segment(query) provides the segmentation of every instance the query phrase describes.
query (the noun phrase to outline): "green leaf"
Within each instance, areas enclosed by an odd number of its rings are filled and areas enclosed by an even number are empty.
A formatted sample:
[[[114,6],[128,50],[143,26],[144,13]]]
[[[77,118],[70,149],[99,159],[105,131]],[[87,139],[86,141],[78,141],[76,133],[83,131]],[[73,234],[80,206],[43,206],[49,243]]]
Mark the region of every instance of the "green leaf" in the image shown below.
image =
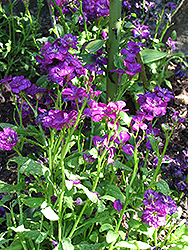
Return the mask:
[[[97,243],[98,241],[98,234],[95,230],[90,236],[89,238],[92,242]]]
[[[177,38],[177,34],[176,30],[173,30],[171,34],[172,41],[175,41]]]
[[[74,246],[71,244],[71,240],[68,238],[63,238],[61,241],[63,248],[63,250],[74,250]]]
[[[66,156],[65,164],[69,167],[74,168],[78,166],[79,165],[84,164],[84,161],[82,155],[81,157],[81,153],[76,153],[72,155],[71,155],[67,157]]]
[[[127,241],[122,241],[118,242],[115,246],[115,247],[126,248],[133,249],[137,249],[136,245],[133,243],[131,243]]]
[[[91,52],[95,52],[99,50],[105,43],[105,40],[95,39],[97,40],[94,40],[90,42],[89,41],[85,47],[86,51],[87,49],[89,53]]]
[[[9,160],[8,163],[12,161],[17,163],[17,164],[21,165],[20,172],[21,174],[25,174],[28,175],[28,174],[41,176],[44,175],[49,175],[49,169],[38,162],[34,160],[27,157],[24,157],[20,156],[18,157],[14,157]]]
[[[142,224],[142,223],[132,218],[131,218],[128,223],[129,227],[131,228],[135,228],[135,229],[140,227]]]
[[[110,224],[106,223],[102,225],[99,230],[100,233],[106,230],[112,229],[113,231],[113,226]]]
[[[134,25],[130,22],[126,22],[126,25],[125,23],[124,28],[131,29],[129,28],[133,28],[134,30],[135,26],[136,25]]]
[[[116,168],[119,168],[125,170],[130,173],[133,171],[131,168],[125,165],[119,161],[118,160],[114,160],[114,164]]]
[[[136,243],[137,246],[138,244],[139,249],[151,249],[151,246],[148,244],[144,242],[138,241],[134,242]]]
[[[56,221],[60,218],[59,217],[54,211],[51,207],[48,206],[48,207],[43,208],[41,211],[42,213],[48,220],[52,221]]]
[[[45,240],[43,239],[46,239],[48,235],[49,231],[45,232],[47,233],[40,232],[40,234],[35,241],[37,245],[38,244],[39,244]]]
[[[91,192],[92,191],[89,191],[86,187],[81,184],[77,184],[76,187],[82,189],[89,199],[94,203],[96,203],[98,200],[98,198],[96,194]]]
[[[116,240],[119,236],[119,234],[118,233],[111,230],[109,231],[108,232],[106,238],[107,243],[110,243]]]
[[[130,124],[131,120],[130,116],[125,112],[121,111],[120,114],[119,114],[124,123],[122,124],[126,125]]]
[[[167,56],[167,53],[163,52],[164,51],[160,51],[149,49],[144,49],[146,50],[142,50],[140,53],[144,64],[159,60]]]
[[[118,186],[114,185],[107,185],[106,188],[107,194],[108,194],[113,197],[116,199],[114,200],[120,199],[123,204],[125,202],[125,198],[121,191],[120,190]]]
[[[41,206],[44,201],[44,197],[30,197],[28,198],[22,199],[22,202],[27,206],[33,208],[37,208]]]
[[[0,180],[0,193],[11,193],[15,192],[15,186],[8,184]]]
[[[92,244],[88,244],[88,242],[80,242],[82,243],[78,243],[80,244],[75,246],[75,250],[102,250],[103,248],[107,243],[105,242]]]
[[[156,185],[159,191],[165,195],[170,195],[171,192],[169,186],[166,181],[162,179],[161,181],[160,179],[160,181],[156,183]]]

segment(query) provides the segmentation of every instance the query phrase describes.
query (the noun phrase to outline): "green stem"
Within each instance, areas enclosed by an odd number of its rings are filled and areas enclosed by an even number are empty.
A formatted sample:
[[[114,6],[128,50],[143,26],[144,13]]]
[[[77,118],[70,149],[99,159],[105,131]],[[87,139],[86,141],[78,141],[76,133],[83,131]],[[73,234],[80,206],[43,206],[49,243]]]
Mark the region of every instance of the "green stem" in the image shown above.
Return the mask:
[[[162,154],[160,158],[158,158],[158,163],[153,177],[148,187],[148,189],[150,189],[155,181],[156,181],[160,168],[162,164],[162,161],[167,149],[167,147],[169,143],[169,141],[171,137],[174,130],[174,126],[175,127],[174,125],[171,131],[169,137],[167,133],[166,132],[166,137],[165,146],[164,146]]]
[[[137,154],[138,154],[137,150],[137,146],[135,144],[134,158],[135,164],[131,179],[129,186],[127,187],[126,194],[126,199],[123,209],[122,208],[121,213],[117,226],[116,224],[115,232],[119,232],[118,231],[122,222],[123,216],[125,212],[125,211],[127,208],[129,201],[131,197],[131,195],[129,195],[130,191],[131,188],[137,173],[138,169],[138,159]],[[116,240],[112,242],[109,248],[109,250],[112,250],[114,245],[116,241]]]
[[[122,1],[120,0],[110,0],[109,19],[109,38],[107,46],[108,48],[108,62],[107,69],[106,94],[107,102],[115,97],[116,97],[118,90],[118,80],[119,76],[117,72],[111,72],[112,69],[115,69],[114,61],[114,57],[118,54],[120,40],[121,20],[121,15]]]
[[[85,32],[86,33],[86,37],[89,42],[90,39],[89,38],[87,26],[86,19],[85,21],[85,16],[83,12],[82,5],[82,1],[81,0],[77,0],[79,1],[80,8],[80,12],[83,19]]]
[[[154,235],[154,242],[156,248],[157,246],[157,228],[155,228]]]

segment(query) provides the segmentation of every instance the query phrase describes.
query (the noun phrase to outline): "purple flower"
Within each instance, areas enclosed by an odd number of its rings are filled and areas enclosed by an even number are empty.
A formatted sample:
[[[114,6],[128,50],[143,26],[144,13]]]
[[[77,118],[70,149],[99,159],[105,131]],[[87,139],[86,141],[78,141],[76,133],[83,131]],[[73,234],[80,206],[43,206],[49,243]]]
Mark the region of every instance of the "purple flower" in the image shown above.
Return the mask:
[[[54,248],[59,244],[59,242],[54,240],[52,240],[52,244]]]
[[[137,111],[138,115],[133,116],[131,121],[132,129],[136,131],[139,131],[139,129],[144,130],[146,130],[148,126],[147,125],[144,121],[146,120],[147,121],[151,121],[153,120],[153,116],[151,115],[149,115],[144,112]]]
[[[65,111],[57,110],[50,110],[47,116],[44,116],[42,121],[44,126],[47,127],[51,127],[56,129],[57,130],[61,130],[62,127],[70,128],[73,125],[77,118],[77,111],[73,110],[69,113],[63,112]]]
[[[165,8],[168,8],[172,10],[177,8],[177,5],[172,3],[167,3],[169,4],[166,4]]]
[[[161,193],[159,193],[160,197],[160,200],[166,205],[168,209],[168,213],[171,214],[175,213],[176,211],[177,213],[177,207],[173,199],[172,198]]]
[[[175,203],[169,196],[165,196],[164,194],[160,193],[158,193],[150,189],[147,189],[144,195],[145,199],[143,199],[143,204],[147,206],[143,212],[143,215],[141,216],[142,222],[148,223],[150,225],[148,226],[155,227],[164,226],[166,223],[166,215],[169,214],[171,215],[177,211],[177,207]]]
[[[126,143],[131,137],[131,136],[128,132],[124,131],[121,131],[119,135],[120,141],[121,139],[122,144]]]
[[[134,153],[135,147],[134,146],[130,144],[125,144],[127,145],[123,145],[122,148],[124,152],[128,155],[132,155]]]
[[[83,159],[88,162],[90,162],[90,163],[95,161],[96,159],[91,155],[86,155],[84,152],[83,157]]]
[[[49,199],[55,204],[56,202],[58,197],[54,195]]]
[[[144,196],[143,203],[143,204],[147,206],[148,205],[152,204],[153,203],[157,200],[160,199],[160,195],[156,192],[151,189],[148,189],[143,196]]]
[[[112,162],[114,162],[113,158],[114,158],[116,150],[116,148],[114,147],[110,147],[108,153],[109,151],[109,156],[107,160],[109,164],[111,164],[116,165]]]
[[[80,197],[78,197],[75,203],[78,205],[81,205],[83,201],[82,200]]]
[[[70,180],[73,184],[74,185],[80,184],[82,182],[79,180],[75,180],[69,179],[69,182]]]
[[[68,100],[74,100],[82,97],[84,98],[88,97],[87,92],[86,94],[86,89],[82,87],[78,88],[80,87],[73,86],[75,87],[71,89],[72,88],[65,88],[62,92],[63,95],[66,95]]]
[[[118,212],[122,210],[123,206],[120,200],[121,199],[118,199],[114,201],[113,205],[114,209],[118,211]]]
[[[17,76],[13,77],[11,82],[9,82],[10,88],[11,86],[11,91],[16,94],[17,94],[21,91],[30,87],[31,86],[31,82],[27,79],[24,79],[24,76]]]
[[[175,98],[174,95],[174,93],[173,92],[168,90],[169,89],[163,88],[159,88],[157,85],[154,90],[155,90],[156,95],[162,98],[165,102],[169,102],[170,100]]]
[[[178,115],[179,117],[179,112],[175,111],[172,117],[172,120],[174,124],[180,124],[184,122],[185,120],[185,118],[179,118]]]
[[[142,222],[150,224],[148,225],[156,228],[161,226],[165,226],[166,222],[166,216],[168,212],[167,208],[164,203],[158,202],[157,201],[153,204],[151,204],[148,206],[146,208],[143,212],[143,215],[141,216]]]
[[[16,144],[18,140],[18,137],[16,132],[12,129],[8,127],[6,127],[3,129],[3,133],[1,130],[0,133],[0,148],[5,150],[10,151]]]
[[[141,72],[142,71],[141,66],[139,63],[131,63],[124,61],[123,62],[124,66],[128,69],[125,69],[125,71],[127,74],[132,76],[136,74],[137,73]]]
[[[172,48],[172,50],[175,50],[176,48],[175,43],[176,45],[177,41],[172,41],[172,39],[173,38],[169,37],[166,43],[168,46]]]
[[[148,30],[149,28],[149,26],[148,26],[137,24],[135,29],[134,29],[131,31],[133,34],[135,38],[141,37],[143,39],[148,39],[150,34],[150,31]]]

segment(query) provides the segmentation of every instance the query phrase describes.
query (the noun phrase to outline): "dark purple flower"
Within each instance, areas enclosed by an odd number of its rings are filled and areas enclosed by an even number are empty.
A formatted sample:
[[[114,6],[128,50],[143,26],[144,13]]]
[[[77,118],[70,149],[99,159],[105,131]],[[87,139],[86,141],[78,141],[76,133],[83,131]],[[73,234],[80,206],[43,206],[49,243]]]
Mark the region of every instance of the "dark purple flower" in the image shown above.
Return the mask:
[[[56,202],[58,197],[54,195],[49,199],[55,204]]]
[[[143,204],[147,206],[148,205],[152,204],[153,203],[157,200],[160,199],[160,195],[156,192],[151,189],[147,189],[144,195]]]
[[[48,115],[43,117],[43,121],[42,121],[44,126],[47,127],[51,127],[56,129],[57,130],[61,130],[62,127],[70,128],[73,125],[77,118],[77,111],[73,110],[68,113],[65,112],[60,110],[50,110],[48,113]]]
[[[132,41],[131,41],[127,43],[127,47],[131,53],[132,53],[136,54],[140,52],[139,46],[140,48],[142,45],[142,43],[136,43]]]
[[[165,8],[168,8],[172,10],[177,8],[177,5],[172,3],[167,3],[169,4],[166,4]]]
[[[170,100],[175,98],[174,95],[174,93],[173,92],[168,90],[169,89],[163,88],[159,88],[161,87],[156,86],[154,90],[155,90],[156,95],[162,98],[164,101],[169,102]]]
[[[124,152],[128,155],[132,155],[134,153],[135,147],[134,146],[130,144],[125,144],[127,145],[123,145],[122,148]]]
[[[18,140],[18,137],[16,132],[12,129],[8,127],[6,127],[3,129],[3,133],[1,130],[0,133],[0,148],[5,150],[10,151],[16,144]]]
[[[95,161],[97,159],[95,158],[91,155],[86,155],[84,152],[83,157],[83,159],[88,162],[90,162],[90,163]]]
[[[171,214],[175,213],[176,211],[177,213],[177,207],[173,199],[172,198],[161,193],[159,193],[160,197],[160,200],[166,205],[168,209],[168,213]]]
[[[74,100],[80,98],[84,97],[83,98],[89,97],[88,96],[86,92],[86,89],[82,87],[78,88],[80,87],[73,86],[75,87],[71,89],[72,88],[67,88],[63,89],[62,94],[67,96],[67,99],[70,100]]]
[[[179,116],[179,112],[175,111],[172,117],[172,120],[174,124],[180,124],[184,122],[185,120],[185,118],[180,118]]]
[[[24,78],[24,76],[17,76],[13,77],[11,82],[9,82],[10,88],[11,86],[11,91],[16,94],[17,94],[21,91],[30,87],[31,86],[31,82],[27,79]]]
[[[114,209],[118,211],[118,212],[122,210],[123,206],[120,200],[121,199],[118,199],[114,201],[113,205]]]
[[[126,68],[125,71],[127,74],[132,76],[136,74],[137,73],[141,72],[142,71],[141,66],[139,63],[132,63],[126,62],[124,59],[123,63]]]

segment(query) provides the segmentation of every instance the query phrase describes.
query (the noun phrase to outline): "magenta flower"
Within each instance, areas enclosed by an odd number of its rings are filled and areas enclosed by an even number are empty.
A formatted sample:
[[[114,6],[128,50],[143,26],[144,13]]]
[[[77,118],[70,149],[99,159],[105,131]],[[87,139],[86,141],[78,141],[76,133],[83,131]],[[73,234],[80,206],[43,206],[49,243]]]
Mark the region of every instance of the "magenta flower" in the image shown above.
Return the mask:
[[[71,89],[72,88],[67,88],[63,89],[62,94],[65,95],[68,100],[74,100],[80,98],[84,97],[83,98],[89,97],[88,96],[86,92],[86,89],[82,87],[79,87],[81,88],[75,86]]]
[[[135,147],[134,146],[130,144],[125,144],[127,145],[123,145],[122,148],[124,152],[128,155],[132,155],[134,153]]]
[[[122,144],[126,143],[131,137],[131,136],[128,132],[124,131],[121,131],[119,135],[120,141],[121,139]]]
[[[172,48],[172,50],[175,50],[176,48],[175,43],[176,45],[177,41],[173,41],[171,37],[169,37],[166,43],[168,46]]]
[[[144,39],[148,39],[150,34],[150,30],[149,32],[148,28],[149,30],[149,26],[148,26],[137,24],[135,29],[134,29],[131,31],[133,34],[135,38],[136,38],[140,37]]]
[[[123,208],[123,206],[120,200],[121,199],[118,199],[114,201],[113,205],[114,209],[118,211],[118,212],[122,210]]]
[[[78,197],[75,203],[77,204],[75,205],[79,205],[78,206],[82,204],[83,201],[82,200],[80,197]]]
[[[83,113],[88,117],[92,117],[92,119],[94,122],[98,122],[102,120],[104,116],[104,112],[105,108],[107,105],[103,103],[97,103],[96,101],[92,100],[91,99],[88,103],[88,104],[90,107],[91,108],[86,108]]]
[[[147,115],[146,113],[142,112],[138,112],[140,111],[136,112],[139,114],[134,116],[133,116],[131,121],[132,129],[136,131],[139,131],[139,129],[144,130],[148,129],[147,128],[147,123],[146,125],[145,120],[147,121],[151,121],[153,120],[153,116],[151,115]]]
[[[16,144],[18,140],[18,137],[16,132],[12,129],[8,127],[6,127],[2,130],[4,131],[0,131],[0,148],[4,150],[10,151]]]

